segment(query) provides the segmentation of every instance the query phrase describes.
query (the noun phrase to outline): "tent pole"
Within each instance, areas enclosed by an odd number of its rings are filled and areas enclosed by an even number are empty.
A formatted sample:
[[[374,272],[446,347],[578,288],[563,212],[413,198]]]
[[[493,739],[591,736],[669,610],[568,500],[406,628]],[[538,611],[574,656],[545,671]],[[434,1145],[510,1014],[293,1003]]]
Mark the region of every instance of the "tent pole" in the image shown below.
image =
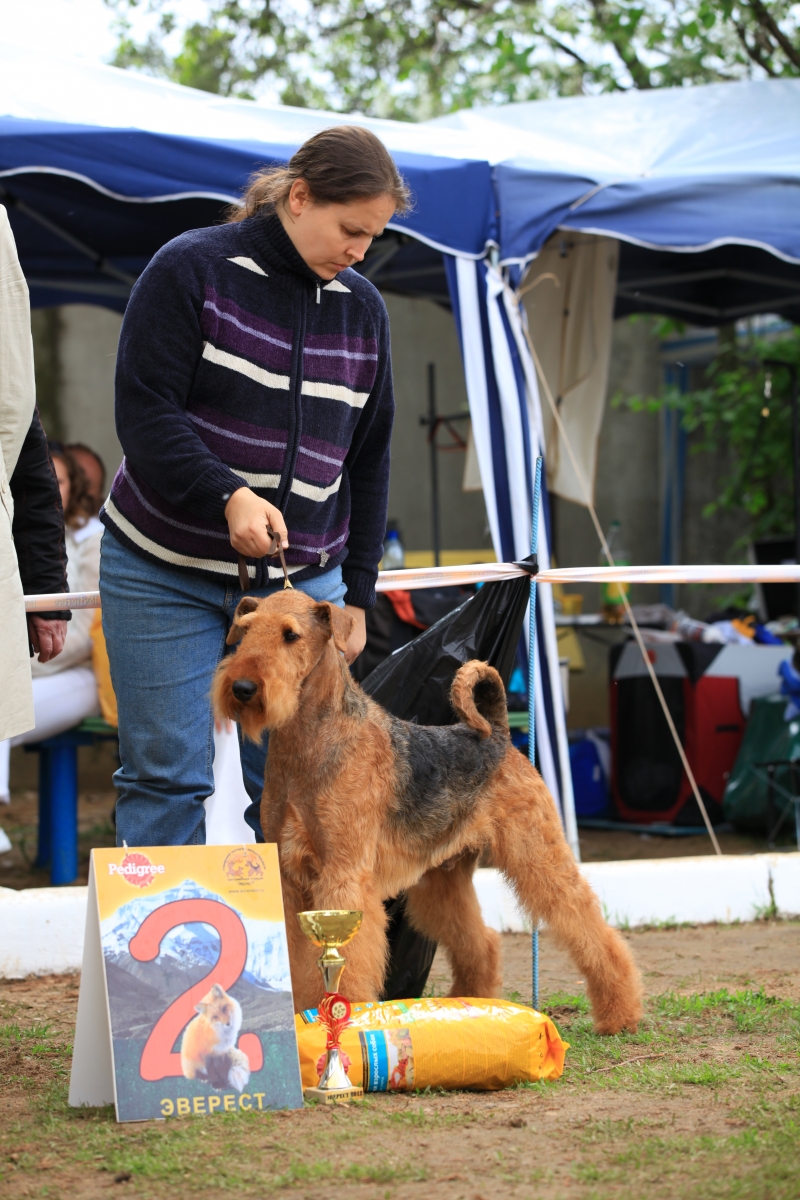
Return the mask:
[[[441,555],[438,467],[437,450],[437,435],[439,422],[437,415],[435,377],[435,364],[430,362],[427,369],[428,377],[428,414],[427,423],[429,427],[431,482],[433,548],[434,566],[439,568]]]
[[[532,575],[530,581],[528,677],[528,753],[531,764],[535,767],[535,663],[536,641],[536,576]],[[535,470],[532,506],[531,555],[535,564],[538,544],[538,529],[541,489],[542,457],[538,456],[535,463]],[[539,945],[538,918],[534,916],[532,932],[532,1007],[537,1010],[539,1003]]]
[[[97,251],[15,196],[0,184],[0,197],[4,202],[44,228],[94,262],[96,268],[101,272],[131,287],[136,283],[137,277],[116,267]]]

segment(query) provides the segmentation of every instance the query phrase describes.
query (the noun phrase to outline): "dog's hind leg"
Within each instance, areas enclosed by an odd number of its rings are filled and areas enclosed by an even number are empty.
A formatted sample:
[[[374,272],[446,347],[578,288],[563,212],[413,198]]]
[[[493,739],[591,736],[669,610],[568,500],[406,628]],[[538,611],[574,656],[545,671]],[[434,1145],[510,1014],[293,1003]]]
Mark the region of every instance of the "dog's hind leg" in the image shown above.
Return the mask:
[[[642,986],[639,974],[625,940],[605,923],[597,896],[581,874],[564,837],[555,804],[537,772],[520,755],[508,756],[495,778],[488,807],[493,823],[493,860],[511,882],[525,911],[535,920],[542,917],[585,978],[597,1033],[613,1034],[623,1029],[635,1031],[642,1014]]]
[[[447,954],[452,973],[451,996],[492,998],[499,995],[502,987],[500,936],[484,924],[472,878],[477,855],[470,851],[449,867],[440,867],[429,870],[407,894],[406,913],[413,926],[420,932],[442,944]]]

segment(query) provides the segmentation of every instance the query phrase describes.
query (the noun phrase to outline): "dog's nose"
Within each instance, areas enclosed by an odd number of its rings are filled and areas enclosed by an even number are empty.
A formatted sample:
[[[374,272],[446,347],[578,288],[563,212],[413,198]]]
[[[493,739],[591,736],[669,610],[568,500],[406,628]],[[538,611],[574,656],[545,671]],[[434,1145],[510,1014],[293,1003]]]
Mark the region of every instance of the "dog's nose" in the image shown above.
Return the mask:
[[[246,703],[254,697],[257,691],[257,684],[248,679],[237,679],[232,684],[232,690],[234,697],[242,703]]]

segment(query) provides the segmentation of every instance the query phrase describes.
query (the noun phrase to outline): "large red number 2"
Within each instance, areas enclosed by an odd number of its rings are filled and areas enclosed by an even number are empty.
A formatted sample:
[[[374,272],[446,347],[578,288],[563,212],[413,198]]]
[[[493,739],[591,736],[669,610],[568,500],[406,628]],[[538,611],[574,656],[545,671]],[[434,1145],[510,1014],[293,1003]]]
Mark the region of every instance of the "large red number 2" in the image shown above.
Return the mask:
[[[176,1040],[191,1019],[196,1015],[195,1006],[209,990],[212,983],[218,983],[225,991],[239,979],[247,960],[247,937],[245,928],[237,913],[219,901],[204,899],[191,899],[171,902],[157,909],[146,918],[129,944],[130,954],[139,962],[150,962],[158,957],[162,940],[173,928],[185,924],[202,922],[213,927],[220,936],[220,955],[212,970],[201,980],[178,997],[159,1018],[143,1049],[140,1066],[140,1076],[147,1081],[154,1082],[165,1078],[183,1075],[180,1054],[172,1050]],[[263,1051],[259,1038],[252,1032],[239,1036],[238,1046],[247,1056],[253,1073],[263,1067]]]

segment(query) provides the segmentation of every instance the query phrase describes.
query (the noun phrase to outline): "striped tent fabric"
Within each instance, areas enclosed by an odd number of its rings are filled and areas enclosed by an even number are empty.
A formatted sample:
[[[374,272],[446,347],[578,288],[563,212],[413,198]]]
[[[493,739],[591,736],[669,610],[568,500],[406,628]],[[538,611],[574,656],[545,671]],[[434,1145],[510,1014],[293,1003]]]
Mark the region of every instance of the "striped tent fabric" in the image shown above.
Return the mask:
[[[488,262],[444,255],[450,294],[462,352],[473,433],[494,549],[499,561],[518,561],[530,554],[534,463],[538,455],[544,456],[543,424],[534,365],[525,339],[522,310],[498,269]],[[568,840],[577,856],[578,842],[551,584],[539,584],[536,618],[535,691],[537,718],[537,757],[542,776],[559,805]],[[549,500],[543,486],[538,531],[538,560],[542,570],[550,566]]]

